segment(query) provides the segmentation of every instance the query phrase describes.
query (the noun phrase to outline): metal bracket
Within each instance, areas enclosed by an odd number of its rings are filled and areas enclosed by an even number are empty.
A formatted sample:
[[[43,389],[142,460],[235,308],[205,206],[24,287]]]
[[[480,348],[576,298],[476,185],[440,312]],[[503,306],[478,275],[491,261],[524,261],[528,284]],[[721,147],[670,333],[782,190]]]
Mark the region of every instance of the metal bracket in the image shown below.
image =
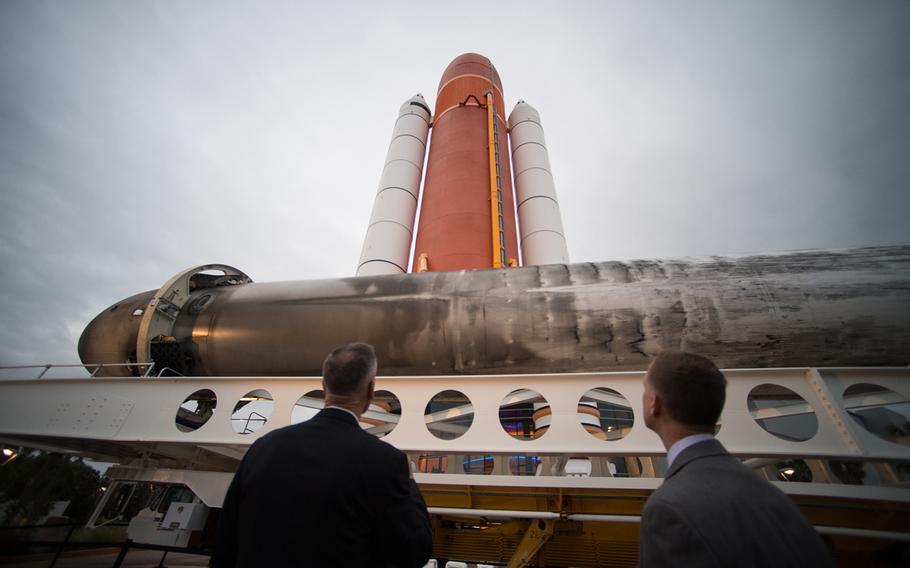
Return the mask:
[[[182,308],[189,298],[192,291],[191,281],[194,275],[210,270],[223,272],[224,276],[205,287],[242,284],[253,282],[244,272],[230,266],[219,264],[209,264],[196,266],[178,273],[166,282],[155,294],[144,311],[137,335],[136,360],[138,364],[149,364],[153,362],[151,358],[151,342],[155,337],[172,335],[173,328]]]
[[[156,311],[173,320],[176,320],[180,311],[180,307],[166,299],[161,297],[154,299],[154,306]]]
[[[481,108],[486,108],[486,105],[482,103],[475,95],[471,94],[463,101],[458,105],[463,107],[466,106],[475,106],[473,105],[468,105],[468,103],[472,98],[477,104],[475,105]]]
[[[530,522],[528,528],[508,564],[506,568],[522,568],[529,563],[544,544],[553,536],[555,529],[555,519],[537,519]]]

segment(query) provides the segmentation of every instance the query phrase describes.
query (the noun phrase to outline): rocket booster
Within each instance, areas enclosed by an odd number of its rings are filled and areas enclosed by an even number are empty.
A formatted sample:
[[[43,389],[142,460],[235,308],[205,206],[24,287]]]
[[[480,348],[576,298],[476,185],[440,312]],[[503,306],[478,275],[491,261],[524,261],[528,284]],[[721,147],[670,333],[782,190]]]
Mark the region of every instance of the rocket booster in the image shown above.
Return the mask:
[[[407,272],[409,256],[418,201],[431,117],[429,108],[422,96],[418,94],[407,101],[401,106],[387,154],[356,275],[398,274]]]
[[[375,345],[382,375],[490,374],[628,370],[643,369],[660,350],[670,348],[699,351],[726,368],[813,366],[904,366],[910,362],[910,246],[897,246],[829,252],[817,251],[745,257],[590,263],[493,270],[451,271],[277,283],[254,283],[225,266],[225,277],[212,279],[210,267],[199,267],[171,280],[162,289],[133,296],[106,309],[89,324],[78,343],[83,363],[152,362],[187,376],[319,375],[325,353],[345,342],[364,341]]]
[[[569,260],[562,222],[540,116],[535,108],[523,101],[519,101],[509,117],[509,124],[515,180],[517,211],[519,220],[523,265],[568,264]]]

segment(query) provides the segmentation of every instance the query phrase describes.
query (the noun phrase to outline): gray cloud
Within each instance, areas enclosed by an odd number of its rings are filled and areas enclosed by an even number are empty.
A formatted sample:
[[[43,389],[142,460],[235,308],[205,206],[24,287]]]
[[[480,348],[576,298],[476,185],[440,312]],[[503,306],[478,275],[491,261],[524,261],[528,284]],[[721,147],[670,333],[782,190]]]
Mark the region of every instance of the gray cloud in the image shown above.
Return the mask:
[[[910,97],[910,6],[905,2],[702,2],[673,5],[646,2],[504,3],[488,18],[460,5],[350,4],[171,2],[85,2],[4,2],[0,10],[0,364],[76,361],[75,343],[86,322],[107,305],[133,293],[157,287],[180,269],[216,261],[237,266],[259,281],[345,276],[353,274],[397,108],[404,99],[421,90],[432,104],[441,71],[459,53],[476,50],[490,57],[503,77],[507,106],[523,97],[541,111],[573,261],[584,261],[824,247],[846,247],[909,241],[910,118],[904,108]]]

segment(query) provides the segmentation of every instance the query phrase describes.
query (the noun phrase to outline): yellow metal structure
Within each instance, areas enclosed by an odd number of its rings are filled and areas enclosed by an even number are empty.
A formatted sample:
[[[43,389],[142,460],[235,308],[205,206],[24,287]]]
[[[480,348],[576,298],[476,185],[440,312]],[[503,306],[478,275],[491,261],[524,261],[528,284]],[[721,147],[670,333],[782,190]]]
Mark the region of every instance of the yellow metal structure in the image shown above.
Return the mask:
[[[523,568],[528,565],[540,549],[552,536],[554,532],[556,521],[551,519],[547,520],[537,519],[529,522],[528,527],[518,547],[507,565],[508,568]]]
[[[503,249],[502,245],[503,231],[500,220],[501,216],[500,212],[501,206],[500,193],[498,179],[498,158],[496,148],[497,142],[495,128],[495,110],[492,90],[486,90],[486,103],[488,126],[488,146],[490,170],[490,193],[491,215],[492,245],[492,268],[503,268]]]
[[[417,262],[417,266],[414,271],[417,272],[428,272],[428,257],[427,253],[421,253],[418,258]]]
[[[652,489],[596,488],[580,479],[574,486],[532,487],[524,483],[500,484],[489,476],[477,475],[473,484],[420,483],[421,488],[434,522],[434,557],[455,560],[485,562],[515,566],[570,566],[581,568],[608,566],[634,568],[638,561],[639,522],[644,504]],[[876,555],[903,554],[910,539],[904,531],[910,520],[909,503],[875,497],[875,488],[865,497],[840,497],[818,493],[806,487],[814,484],[795,483],[805,494],[790,495],[840,559],[839,566],[864,566]]]

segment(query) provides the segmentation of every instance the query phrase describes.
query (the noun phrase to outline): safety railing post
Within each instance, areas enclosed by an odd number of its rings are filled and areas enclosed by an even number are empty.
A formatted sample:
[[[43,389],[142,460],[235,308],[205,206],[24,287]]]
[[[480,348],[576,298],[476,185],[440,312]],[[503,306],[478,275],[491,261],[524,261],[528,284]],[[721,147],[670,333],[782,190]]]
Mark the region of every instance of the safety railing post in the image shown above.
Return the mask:
[[[71,524],[64,539],[59,545],[51,562],[49,568],[53,568],[60,557],[64,551],[77,525],[75,524]]]
[[[121,567],[129,549],[132,542],[131,540],[127,539],[123,544],[117,557],[111,568],[119,568]]]

